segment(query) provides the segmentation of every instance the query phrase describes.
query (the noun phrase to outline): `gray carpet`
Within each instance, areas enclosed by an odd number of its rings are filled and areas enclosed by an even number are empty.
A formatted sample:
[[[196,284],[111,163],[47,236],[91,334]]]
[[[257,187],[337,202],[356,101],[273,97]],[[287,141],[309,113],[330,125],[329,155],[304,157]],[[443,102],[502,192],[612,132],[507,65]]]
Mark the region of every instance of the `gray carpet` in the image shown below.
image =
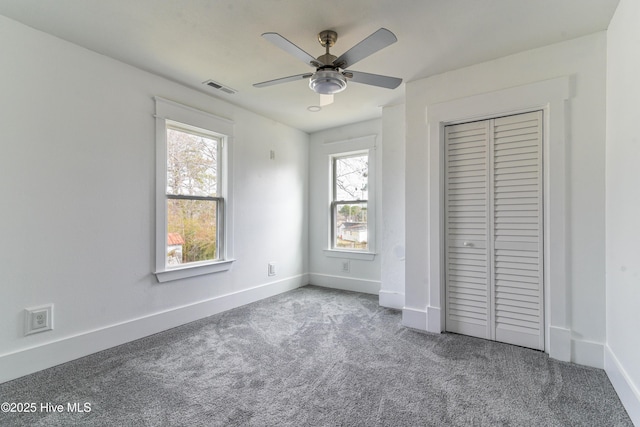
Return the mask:
[[[90,413],[60,413],[0,414],[0,425],[33,425],[37,426],[76,425],[140,426],[144,425],[237,426],[633,426],[603,371],[549,359],[543,352],[451,334],[426,334],[402,327],[400,312],[379,307],[374,296],[307,286],[287,293],[108,350],[0,385],[0,402],[90,403]]]

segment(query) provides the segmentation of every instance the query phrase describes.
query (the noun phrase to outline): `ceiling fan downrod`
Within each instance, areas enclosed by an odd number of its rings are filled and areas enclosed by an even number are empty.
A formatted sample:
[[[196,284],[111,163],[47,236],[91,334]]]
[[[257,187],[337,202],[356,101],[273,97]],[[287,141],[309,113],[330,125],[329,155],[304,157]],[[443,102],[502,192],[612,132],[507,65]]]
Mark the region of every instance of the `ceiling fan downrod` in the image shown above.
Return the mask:
[[[337,40],[338,35],[335,31],[329,30],[324,30],[318,34],[318,40],[321,46],[325,47],[326,51],[324,55],[322,55],[317,58],[320,63],[324,65],[324,67],[318,67],[321,68],[327,68],[336,69],[333,63],[337,57],[330,54],[330,48],[334,46]]]

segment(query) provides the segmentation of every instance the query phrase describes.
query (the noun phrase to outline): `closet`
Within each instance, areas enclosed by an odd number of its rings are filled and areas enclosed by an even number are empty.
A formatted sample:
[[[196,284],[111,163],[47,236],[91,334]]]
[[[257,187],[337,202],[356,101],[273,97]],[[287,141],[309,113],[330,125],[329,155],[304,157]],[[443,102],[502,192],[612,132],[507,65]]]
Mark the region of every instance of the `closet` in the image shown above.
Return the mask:
[[[467,123],[445,126],[445,260],[446,330],[452,332],[543,350],[544,346],[543,283],[543,254],[542,111],[526,113]]]

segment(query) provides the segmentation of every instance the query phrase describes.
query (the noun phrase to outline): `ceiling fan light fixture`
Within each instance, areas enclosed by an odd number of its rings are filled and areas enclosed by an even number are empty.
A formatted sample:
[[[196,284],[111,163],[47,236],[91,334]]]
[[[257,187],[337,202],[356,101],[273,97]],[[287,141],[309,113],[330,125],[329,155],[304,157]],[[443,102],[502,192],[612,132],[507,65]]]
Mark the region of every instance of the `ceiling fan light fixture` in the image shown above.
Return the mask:
[[[319,94],[326,95],[334,94],[343,91],[347,85],[347,79],[340,72],[333,70],[322,70],[316,72],[310,79],[309,86],[313,91]]]

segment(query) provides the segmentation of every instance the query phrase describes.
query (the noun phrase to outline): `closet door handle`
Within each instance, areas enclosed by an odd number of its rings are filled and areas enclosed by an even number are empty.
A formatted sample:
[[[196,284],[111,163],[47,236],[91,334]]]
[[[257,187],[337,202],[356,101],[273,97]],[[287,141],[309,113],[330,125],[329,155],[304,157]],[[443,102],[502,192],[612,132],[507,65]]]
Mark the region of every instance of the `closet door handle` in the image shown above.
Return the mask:
[[[463,246],[468,247],[472,247],[473,245],[473,243],[468,241],[464,241],[463,244]]]

